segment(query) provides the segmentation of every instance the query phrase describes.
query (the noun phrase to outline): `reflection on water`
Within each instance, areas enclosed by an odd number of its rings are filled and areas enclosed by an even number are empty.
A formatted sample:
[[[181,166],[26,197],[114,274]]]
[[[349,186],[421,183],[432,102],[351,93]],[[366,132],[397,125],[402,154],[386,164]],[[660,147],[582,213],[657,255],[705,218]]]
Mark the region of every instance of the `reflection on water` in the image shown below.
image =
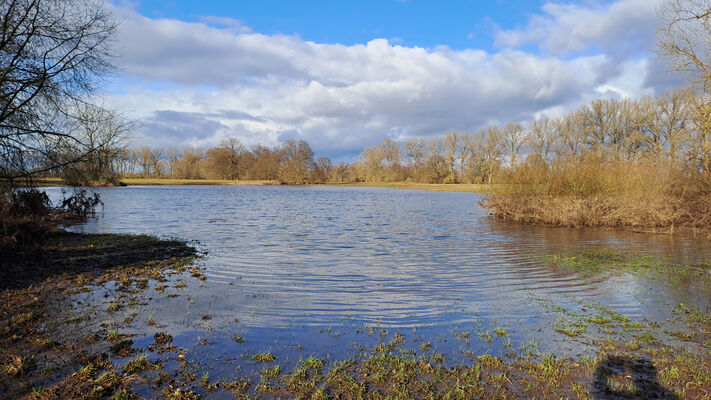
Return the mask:
[[[105,207],[102,217],[75,228],[82,232],[141,233],[195,240],[209,253],[205,261],[207,280],[200,288],[189,288],[189,298],[156,300],[154,314],[175,331],[195,331],[196,316],[208,311],[213,317],[212,324],[228,336],[237,331],[252,333],[263,345],[285,341],[337,353],[338,346],[347,347],[352,341],[329,348],[323,339],[314,339],[314,331],[331,327],[354,327],[373,326],[403,330],[418,327],[421,335],[445,335],[454,327],[470,327],[474,324],[513,329],[512,339],[522,342],[532,337],[552,343],[562,339],[536,338],[536,332],[550,324],[551,315],[541,303],[569,304],[585,299],[607,305],[632,318],[645,318],[660,312],[658,304],[672,303],[685,293],[665,293],[655,290],[655,283],[627,274],[586,278],[545,264],[537,255],[583,246],[635,251],[661,257],[709,260],[709,250],[692,240],[612,231],[581,231],[506,224],[494,221],[476,205],[481,196],[473,194],[366,188],[292,187],[231,187],[187,186],[108,188],[99,190]]]

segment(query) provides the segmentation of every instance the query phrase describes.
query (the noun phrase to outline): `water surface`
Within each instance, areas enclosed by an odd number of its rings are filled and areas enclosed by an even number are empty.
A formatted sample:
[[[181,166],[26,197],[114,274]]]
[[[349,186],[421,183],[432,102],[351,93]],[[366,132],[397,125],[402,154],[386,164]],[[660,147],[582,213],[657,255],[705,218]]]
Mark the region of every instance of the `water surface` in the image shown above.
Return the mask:
[[[178,297],[155,294],[132,328],[148,340],[158,330],[171,332],[182,345],[216,362],[216,370],[231,373],[242,353],[270,350],[289,363],[312,354],[336,359],[352,355],[360,344],[371,345],[397,332],[405,333],[414,348],[426,341],[457,363],[469,352],[499,354],[531,342],[541,350],[567,355],[582,354],[586,349],[563,335],[555,335],[551,329],[556,317],[550,305],[577,306],[586,303],[603,304],[634,320],[664,320],[669,307],[681,302],[706,306],[704,297],[686,290],[661,287],[659,282],[629,274],[585,276],[546,264],[541,255],[581,247],[648,254],[655,257],[697,261],[711,260],[709,248],[690,239],[610,231],[555,229],[497,222],[476,204],[482,196],[474,194],[374,188],[238,186],[160,186],[98,189],[105,206],[100,217],[72,229],[93,233],[140,233],[198,241],[198,247],[208,253],[202,263],[207,280],[177,291]],[[493,331],[499,327],[510,334],[491,343],[481,340],[460,341],[453,333]],[[78,308],[104,300],[102,291],[76,299]],[[162,325],[156,329],[140,322],[151,317]],[[244,345],[233,342],[234,334],[246,338]]]

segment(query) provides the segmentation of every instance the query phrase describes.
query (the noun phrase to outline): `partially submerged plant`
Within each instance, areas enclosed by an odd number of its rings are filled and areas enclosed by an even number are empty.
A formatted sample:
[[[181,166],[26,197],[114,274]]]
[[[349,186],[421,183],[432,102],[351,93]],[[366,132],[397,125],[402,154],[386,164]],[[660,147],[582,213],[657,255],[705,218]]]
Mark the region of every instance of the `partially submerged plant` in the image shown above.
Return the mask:
[[[140,373],[145,371],[159,368],[159,365],[148,360],[146,354],[142,354],[142,355],[128,362],[123,368],[124,373],[131,374]]]
[[[10,363],[5,366],[5,372],[10,376],[19,376],[23,375],[32,370],[36,367],[35,357],[27,355],[25,356],[15,356],[11,357]]]

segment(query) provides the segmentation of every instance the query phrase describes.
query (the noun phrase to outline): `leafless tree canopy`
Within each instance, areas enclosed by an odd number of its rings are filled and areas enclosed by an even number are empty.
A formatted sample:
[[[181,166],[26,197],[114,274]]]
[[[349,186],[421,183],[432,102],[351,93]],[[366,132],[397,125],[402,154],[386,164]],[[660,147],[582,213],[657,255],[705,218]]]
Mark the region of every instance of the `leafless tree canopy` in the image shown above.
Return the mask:
[[[706,91],[710,90],[711,78],[711,0],[669,0],[661,10],[661,23],[658,34],[660,52],[671,61],[674,69],[689,72],[696,74],[697,84]]]
[[[86,135],[77,134],[77,126],[91,127],[102,120],[115,119],[116,115],[110,112],[106,113],[88,103],[89,96],[95,92],[97,82],[111,70],[110,40],[117,27],[102,0],[3,0],[0,5],[0,179],[8,181],[59,168],[85,159],[98,148],[95,143],[86,142]],[[61,149],[82,150],[70,155]]]

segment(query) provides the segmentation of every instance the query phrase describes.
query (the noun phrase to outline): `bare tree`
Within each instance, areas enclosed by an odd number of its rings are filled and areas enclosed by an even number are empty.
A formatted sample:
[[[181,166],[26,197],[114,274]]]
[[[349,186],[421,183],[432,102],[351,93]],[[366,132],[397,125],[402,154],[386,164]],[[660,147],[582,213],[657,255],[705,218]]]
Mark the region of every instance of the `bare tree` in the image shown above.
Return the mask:
[[[118,180],[118,168],[116,164],[125,149],[129,125],[119,113],[90,105],[81,105],[81,109],[75,111],[75,119],[72,131],[78,140],[74,142],[67,142],[68,146],[60,150],[68,160],[74,159],[79,155],[84,155],[79,162],[65,164],[62,170],[65,180],[69,183],[75,185],[100,184],[116,184]],[[54,159],[61,160],[60,156]]]
[[[465,133],[460,135],[460,146],[458,156],[459,160],[460,176],[462,182],[464,180],[465,170],[465,166],[469,157],[470,157],[473,149],[473,144],[472,135]]]
[[[180,157],[180,152],[174,147],[169,147],[165,152],[165,156],[167,167],[167,174],[172,177],[175,175],[176,165]]]
[[[368,181],[378,182],[383,180],[383,167],[382,163],[384,157],[380,146],[367,146],[360,156],[364,178]]]
[[[333,166],[332,162],[330,158],[325,156],[321,156],[316,159],[315,163],[315,167],[313,171],[313,181],[317,183],[327,182],[331,173]]]
[[[445,134],[444,141],[445,150],[446,154],[446,158],[449,168],[450,176],[452,181],[456,181],[456,169],[455,165],[457,160],[458,160],[461,149],[461,144],[462,140],[458,132],[452,131]]]
[[[309,183],[312,172],[315,166],[314,157],[314,152],[310,145],[304,140],[297,141],[292,139],[286,142],[282,146],[282,152],[283,158],[279,172],[279,178],[283,183],[292,184],[302,184]]]
[[[142,170],[143,177],[159,176],[161,172],[160,167],[160,160],[163,154],[163,150],[158,148],[152,148],[145,146],[138,149],[137,152],[138,162]]]
[[[207,177],[232,180],[241,179],[246,172],[246,149],[242,143],[236,139],[232,138],[222,141],[218,147],[207,150],[205,164],[205,173]]]
[[[106,116],[102,113],[87,115],[82,113],[99,79],[111,70],[109,41],[117,28],[103,0],[5,0],[0,3],[0,178],[6,182],[59,168],[83,160],[98,149],[86,142],[71,129],[75,126],[85,122],[87,117],[98,116],[98,121]],[[84,150],[69,157],[53,150],[67,147]]]
[[[553,121],[554,143],[553,149],[558,157],[571,156],[576,156],[580,154],[583,140],[583,130],[581,121],[582,117],[580,112],[576,112],[564,116]]]
[[[482,170],[481,174],[484,181],[490,184],[493,182],[493,174],[499,166],[503,153],[504,133],[499,127],[492,126],[478,132],[475,137],[475,150],[476,160]]]
[[[394,166],[400,162],[400,148],[398,143],[390,138],[386,138],[379,145],[384,159],[388,168],[390,168]]]
[[[661,11],[662,25],[658,32],[659,51],[670,60],[675,70],[693,73],[693,87],[699,95],[695,97],[693,121],[694,122],[693,139],[691,146],[694,158],[691,163],[694,170],[699,171],[706,182],[711,186],[711,0],[669,0]]]
[[[711,87],[711,0],[668,0],[660,11],[662,23],[658,31],[658,46],[661,54],[671,60],[674,70],[694,73],[696,86],[707,93]]]
[[[404,152],[407,157],[407,162],[409,166],[413,168],[417,168],[424,164],[426,153],[425,144],[423,138],[417,138],[413,139],[409,139],[404,142],[403,149]]]
[[[543,118],[532,122],[530,126],[532,151],[537,160],[542,163],[548,163],[554,138],[553,137],[553,129],[551,120],[548,118]]]
[[[515,167],[516,157],[520,150],[527,140],[526,133],[523,127],[520,123],[510,123],[505,126],[503,130],[502,142],[509,158],[509,167],[511,168]]]
[[[660,141],[667,145],[669,157],[672,163],[676,163],[680,155],[681,150],[685,143],[689,138],[689,125],[692,109],[694,95],[689,89],[677,89],[667,93],[661,98],[657,99],[658,104],[657,113],[660,120],[658,124],[659,134],[661,137]]]
[[[340,161],[334,168],[334,175],[338,182],[342,182],[346,179],[350,166],[347,162],[343,161]]]

